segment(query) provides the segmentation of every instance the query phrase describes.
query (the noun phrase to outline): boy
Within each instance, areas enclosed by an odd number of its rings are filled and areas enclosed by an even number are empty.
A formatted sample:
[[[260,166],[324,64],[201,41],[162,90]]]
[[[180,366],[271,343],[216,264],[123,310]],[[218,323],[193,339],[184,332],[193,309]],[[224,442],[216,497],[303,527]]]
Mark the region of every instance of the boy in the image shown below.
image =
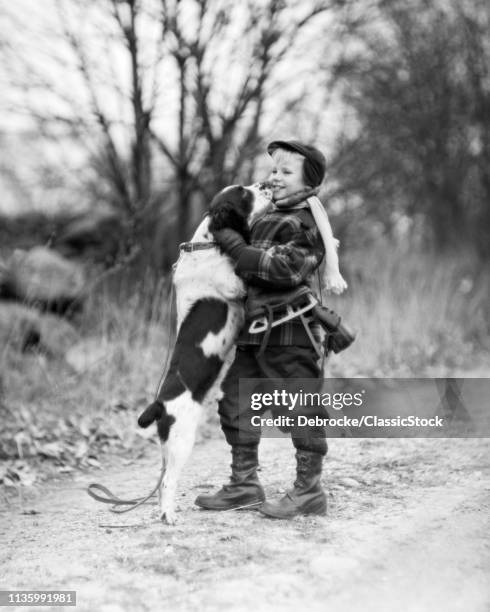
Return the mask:
[[[257,506],[263,515],[275,518],[291,518],[300,514],[324,514],[326,510],[326,497],[320,483],[323,458],[328,453],[323,427],[303,427],[301,437],[291,436],[296,449],[297,477],[292,489],[279,501],[264,503],[265,495],[257,476],[260,429],[254,428],[240,429],[239,424],[251,421],[251,407],[239,405],[238,386],[239,378],[317,378],[321,375],[317,354],[301,320],[297,318],[272,328],[265,349],[261,347],[263,334],[249,334],[247,324],[238,338],[236,356],[223,384],[224,398],[218,403],[221,426],[232,452],[231,481],[215,494],[198,496],[195,503],[204,509],[223,510]],[[258,220],[252,227],[250,246],[235,230],[227,229],[215,233],[215,240],[235,263],[236,271],[248,284],[249,298],[260,298],[261,294],[290,290],[310,283],[326,252],[326,288],[339,293],[347,287],[339,272],[335,244],[326,214],[316,195],[325,174],[326,164],[324,156],[318,149],[297,141],[274,141],[266,148],[274,161],[269,179],[273,188],[274,209]]]

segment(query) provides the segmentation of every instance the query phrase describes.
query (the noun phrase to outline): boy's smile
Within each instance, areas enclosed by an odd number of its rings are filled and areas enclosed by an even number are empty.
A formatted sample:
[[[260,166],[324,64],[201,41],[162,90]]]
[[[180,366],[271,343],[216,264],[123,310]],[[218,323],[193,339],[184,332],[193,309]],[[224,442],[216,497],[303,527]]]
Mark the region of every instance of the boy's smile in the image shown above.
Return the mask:
[[[297,153],[288,151],[281,149],[277,149],[272,154],[273,166],[268,180],[272,183],[273,189],[273,196],[274,200],[279,200],[304,190],[306,186],[303,177],[303,167],[304,157]]]

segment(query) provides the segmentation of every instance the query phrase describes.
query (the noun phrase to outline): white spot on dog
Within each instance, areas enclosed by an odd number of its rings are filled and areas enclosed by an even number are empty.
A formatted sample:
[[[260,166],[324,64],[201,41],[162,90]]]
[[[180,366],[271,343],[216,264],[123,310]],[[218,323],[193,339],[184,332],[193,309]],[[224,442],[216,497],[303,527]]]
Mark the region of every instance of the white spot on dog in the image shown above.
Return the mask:
[[[186,391],[176,398],[165,403],[167,414],[174,417],[175,421],[170,428],[168,439],[162,445],[162,452],[166,467],[165,473],[159,493],[160,509],[160,519],[169,524],[175,524],[176,518],[175,500],[178,480],[183,467],[190,455],[194,444],[197,427],[200,421],[202,406],[193,400],[190,392]]]
[[[217,356],[223,360],[234,344],[237,335],[244,321],[243,310],[241,306],[230,304],[228,310],[227,319],[223,328],[217,333],[209,332],[200,344],[201,349],[206,357]],[[240,318],[238,312],[240,310]]]

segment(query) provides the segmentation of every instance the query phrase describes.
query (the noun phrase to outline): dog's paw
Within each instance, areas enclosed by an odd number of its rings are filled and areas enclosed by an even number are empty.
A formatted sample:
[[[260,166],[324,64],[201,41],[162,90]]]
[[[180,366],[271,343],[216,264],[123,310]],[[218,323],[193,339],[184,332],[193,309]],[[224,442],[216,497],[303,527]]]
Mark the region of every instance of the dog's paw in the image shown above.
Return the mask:
[[[144,411],[139,417],[137,422],[140,427],[145,428],[149,427],[155,420],[159,420],[162,416],[164,407],[162,403],[158,401],[155,401],[147,407]]]
[[[164,523],[171,526],[176,525],[179,521],[174,510],[166,509],[168,510],[161,510],[160,515],[160,520]]]

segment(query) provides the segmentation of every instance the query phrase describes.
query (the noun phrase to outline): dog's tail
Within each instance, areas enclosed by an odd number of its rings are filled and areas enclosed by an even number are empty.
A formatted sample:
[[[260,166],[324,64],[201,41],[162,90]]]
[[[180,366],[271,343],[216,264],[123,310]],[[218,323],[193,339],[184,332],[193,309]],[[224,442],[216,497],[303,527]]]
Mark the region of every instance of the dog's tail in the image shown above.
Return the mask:
[[[158,434],[162,442],[164,442],[168,440],[170,429],[175,421],[175,417],[167,413],[166,409],[164,404],[158,400],[156,400],[145,409],[138,419],[138,425],[143,428],[146,428],[155,421],[157,421]]]
[[[164,404],[157,400],[156,400],[145,409],[143,413],[139,416],[138,421],[138,425],[143,428],[148,428],[155,420],[160,420],[165,410]]]

